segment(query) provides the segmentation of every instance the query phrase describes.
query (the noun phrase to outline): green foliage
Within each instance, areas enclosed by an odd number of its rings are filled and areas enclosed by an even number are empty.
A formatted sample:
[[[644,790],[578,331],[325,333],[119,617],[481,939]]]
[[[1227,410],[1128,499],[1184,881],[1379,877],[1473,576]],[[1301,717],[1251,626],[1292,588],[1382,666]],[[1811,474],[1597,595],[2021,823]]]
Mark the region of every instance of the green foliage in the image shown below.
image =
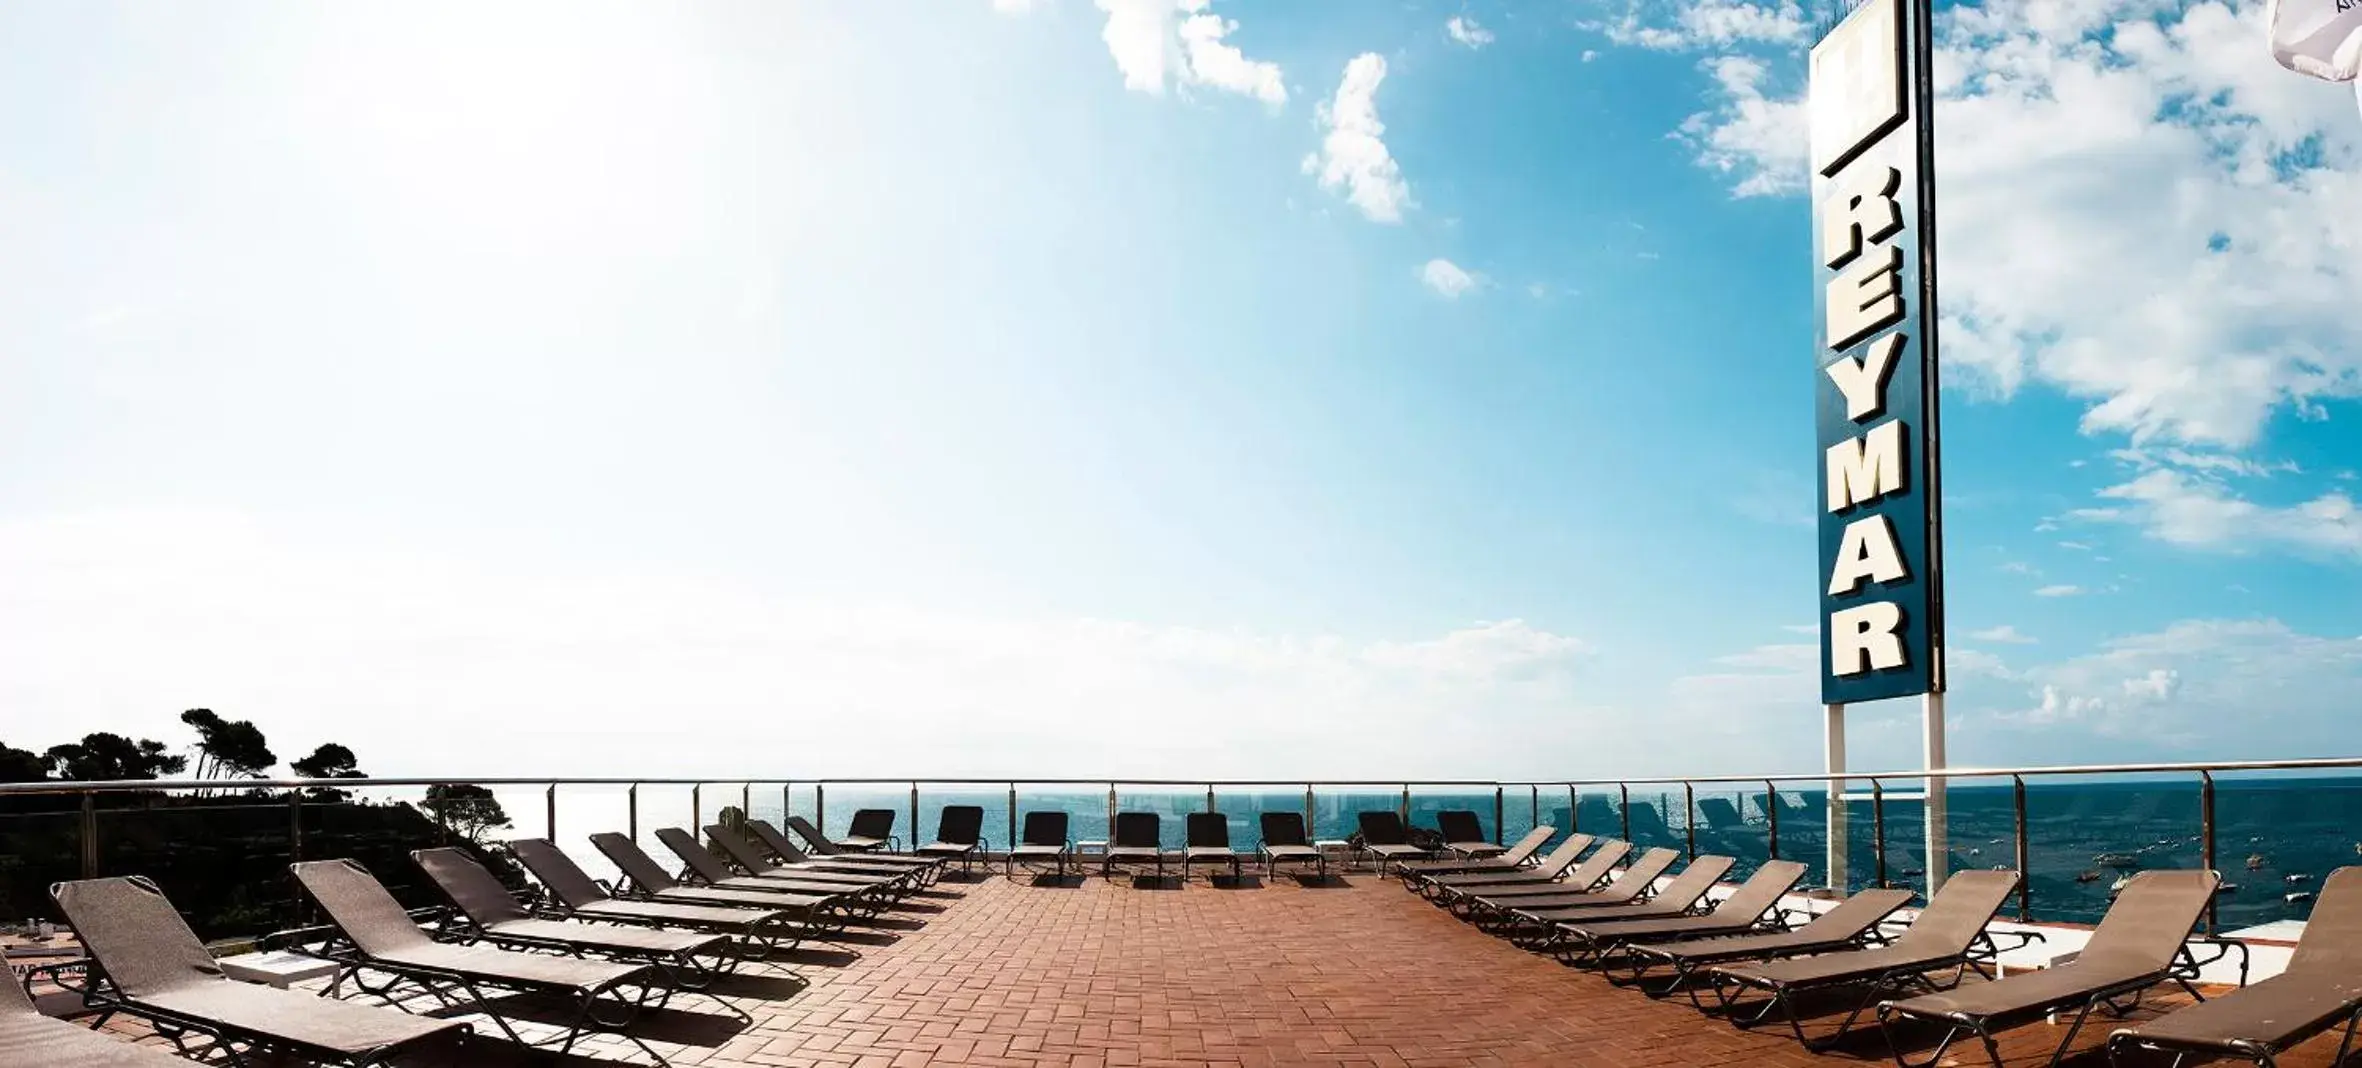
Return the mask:
[[[421,807],[447,829],[473,843],[479,843],[485,831],[513,826],[512,822],[499,802],[488,788],[472,784],[436,784],[429,787]]]
[[[40,754],[30,751],[14,749],[0,741],[0,783],[40,782],[47,779],[51,763]]]
[[[200,755],[196,774],[199,778],[222,777],[259,778],[278,761],[268,745],[264,735],[250,720],[228,721],[209,709],[199,708],[184,711],[180,720],[197,732],[199,739],[196,747]]]
[[[58,779],[77,781],[106,781],[152,779],[181,772],[187,765],[186,758],[169,754],[163,743],[144,739],[136,741],[108,732],[93,732],[80,741],[51,747],[45,755]]]
[[[331,742],[322,744],[309,756],[289,763],[290,770],[296,777],[311,779],[366,779],[366,774],[357,768],[357,758],[350,749],[340,744]],[[349,799],[350,794],[342,790],[319,787],[306,791],[307,799],[324,803],[339,802]]]

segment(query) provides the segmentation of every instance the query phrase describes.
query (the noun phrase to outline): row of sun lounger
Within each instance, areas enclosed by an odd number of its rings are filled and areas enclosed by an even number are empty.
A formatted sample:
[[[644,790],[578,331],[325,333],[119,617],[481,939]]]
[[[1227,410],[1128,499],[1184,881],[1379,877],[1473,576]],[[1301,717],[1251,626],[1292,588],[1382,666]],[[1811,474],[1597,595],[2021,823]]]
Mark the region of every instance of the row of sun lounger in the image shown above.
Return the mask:
[[[1990,926],[2020,878],[2009,870],[1958,872],[1899,933],[1894,918],[1913,896],[1904,890],[1867,889],[1814,916],[1781,905],[1805,871],[1793,861],[1768,861],[1725,895],[1711,894],[1733,865],[1732,858],[1702,855],[1668,878],[1678,854],[1659,848],[1632,857],[1629,844],[1575,834],[1539,858],[1532,847],[1493,858],[1399,863],[1394,869],[1406,886],[1473,923],[1657,997],[1678,993],[1745,1028],[1778,1017],[1810,1048],[1823,1049],[1843,1039],[1865,1013],[1873,1012],[1903,1068],[1933,1066],[1960,1040],[1974,1036],[1998,1067],[1997,1031],[2055,1016],[2068,1023],[2050,1061],[2057,1065],[2094,1010],[2121,1016],[2149,989],[2172,982],[2199,1001],[2155,1020],[2116,1031],[2106,1046],[2112,1063],[2146,1050],[2174,1056],[2227,1056],[2271,1067],[2278,1053],[2334,1027],[2345,1029],[2334,1064],[2343,1063],[2362,1015],[2362,867],[2342,869],[2327,879],[2294,957],[2283,974],[2249,987],[2243,946],[2193,935],[2220,878],[2207,871],[2146,871],[2131,878],[2078,954],[2046,968],[1991,979],[2000,950]],[[1844,987],[1863,994],[1832,1035],[1807,1037],[1796,1004],[1805,995]],[[2208,1001],[2195,984],[2201,969],[2236,948],[2240,953],[2241,989]],[[1909,1020],[1942,1026],[1934,1049],[1914,1062],[1899,1051],[1894,1031]],[[2023,946],[2040,935],[2011,932]],[[1990,981],[1963,984],[1972,970]],[[2213,947],[2203,961],[2191,945]]]
[[[324,1064],[367,1066],[420,1057],[467,1065],[471,1024],[402,1012],[399,999],[415,992],[446,1006],[481,1013],[512,1043],[570,1051],[587,1031],[614,1032],[660,1064],[664,1059],[628,1030],[643,1009],[664,1006],[678,992],[694,992],[744,1020],[747,1013],[710,990],[716,977],[869,915],[935,882],[947,859],[847,851],[800,824],[819,856],[807,854],[768,822],[748,821],[742,830],[716,825],[704,829],[727,861],[677,827],[656,834],[684,865],[675,876],[622,835],[593,835],[593,843],[625,873],[620,887],[602,885],[547,840],[523,839],[509,845],[543,890],[530,908],[467,852],[449,848],[414,851],[412,858],[450,908],[434,930],[424,926],[372,874],[348,859],[292,864],[297,886],[328,920],[322,929],[276,936],[265,943],[294,947],[339,965],[322,997],[231,980],[154,883],[135,877],[72,881],[52,887],[51,895],[90,956],[82,977],[71,985],[104,1023],[118,1013],[142,1018],[184,1053],[220,1055],[235,1064],[281,1055]],[[23,987],[7,981],[0,995],[0,1064],[69,1068],[157,1068],[186,1061],[38,1014]],[[523,1037],[487,991],[555,999],[570,1010],[559,1035],[534,1042]],[[339,1000],[347,985],[394,1008]]]

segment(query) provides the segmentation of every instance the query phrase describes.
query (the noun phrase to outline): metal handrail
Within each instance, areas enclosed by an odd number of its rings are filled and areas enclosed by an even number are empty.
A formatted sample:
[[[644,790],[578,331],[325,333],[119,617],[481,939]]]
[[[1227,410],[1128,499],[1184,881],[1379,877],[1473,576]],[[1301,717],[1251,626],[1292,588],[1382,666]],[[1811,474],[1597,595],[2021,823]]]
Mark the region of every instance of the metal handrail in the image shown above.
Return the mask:
[[[1508,787],[1718,784],[1924,778],[1951,779],[2077,775],[2186,774],[2261,771],[2362,769],[2362,756],[2351,757],[2205,762],[2175,762],[1854,771],[1544,779],[1540,780],[1380,778],[1354,779],[1316,779],[1269,777],[1239,779],[1090,777],[953,776],[835,777],[802,775],[698,778],[514,776],[373,777],[364,779],[231,779],[0,783],[0,796],[191,790],[195,789],[272,790],[318,788],[359,789],[464,783],[487,786],[684,786],[784,782],[841,785],[968,785],[1208,787],[1293,786],[1448,787],[1499,789]]]

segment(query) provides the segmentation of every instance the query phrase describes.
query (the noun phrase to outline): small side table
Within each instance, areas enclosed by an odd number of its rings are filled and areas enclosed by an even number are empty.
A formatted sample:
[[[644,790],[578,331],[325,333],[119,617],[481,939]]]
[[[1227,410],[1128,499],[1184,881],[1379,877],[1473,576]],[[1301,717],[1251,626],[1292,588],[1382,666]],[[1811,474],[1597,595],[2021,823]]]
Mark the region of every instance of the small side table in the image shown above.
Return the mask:
[[[1345,840],[1316,840],[1314,845],[1322,854],[1329,865],[1336,870],[1353,870],[1354,857],[1349,842]]]
[[[287,989],[296,982],[333,976],[340,967],[335,962],[294,952],[276,951],[240,955],[220,958],[218,963],[225,975],[236,980]]]
[[[1108,842],[1104,840],[1078,840],[1075,844],[1074,854],[1078,858],[1087,855],[1095,855],[1104,856],[1108,850]]]

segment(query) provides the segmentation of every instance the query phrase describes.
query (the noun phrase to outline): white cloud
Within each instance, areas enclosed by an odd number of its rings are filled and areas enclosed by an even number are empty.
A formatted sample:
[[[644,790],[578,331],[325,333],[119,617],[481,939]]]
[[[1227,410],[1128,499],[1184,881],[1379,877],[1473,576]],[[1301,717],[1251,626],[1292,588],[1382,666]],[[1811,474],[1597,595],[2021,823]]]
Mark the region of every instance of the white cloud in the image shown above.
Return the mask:
[[[2075,596],[2084,592],[2080,586],[2066,584],[2056,584],[2040,587],[2034,591],[2035,596],[2049,598]]]
[[[2156,468],[2125,483],[2102,489],[2098,495],[2121,505],[2077,510],[2072,514],[2087,521],[2134,524],[2151,538],[2185,547],[2245,550],[2260,547],[2283,548],[2330,555],[2362,557],[2362,512],[2348,494],[2335,489],[2306,500],[2280,506],[2260,504],[2232,492],[2220,482],[2169,468]]]
[[[284,754],[334,739],[353,748],[374,774],[614,774],[715,775],[1016,774],[1549,775],[1577,754],[1565,717],[1586,698],[1592,656],[1585,642],[1517,620],[1474,623],[1422,636],[1373,640],[1072,618],[987,618],[889,603],[771,596],[728,583],[666,575],[528,573],[513,566],[387,553],[328,551],[237,516],[179,513],[0,521],[0,740],[36,749],[97,728],[179,741],[178,711],[202,705],[257,722]],[[1503,733],[1535,742],[1506,762],[1496,743]],[[730,737],[729,747],[681,746],[680,738]],[[464,732],[469,746],[437,744]]]
[[[1095,0],[1107,17],[1101,36],[1123,76],[1126,88],[1162,96],[1168,84],[1182,88],[1202,86],[1256,98],[1275,109],[1284,104],[1287,95],[1281,70],[1275,63],[1251,60],[1225,40],[1239,25],[1208,11],[1210,0]]]
[[[1480,49],[1496,40],[1494,34],[1473,19],[1463,16],[1454,16],[1446,22],[1447,35],[1453,40],[1472,49]]]
[[[2161,4],[2154,0],[2000,1],[1940,16],[1937,65],[1947,362],[2002,396],[2032,381],[2087,401],[2083,429],[2237,451],[2251,446],[2274,411],[2320,418],[2324,401],[2362,396],[2361,270],[2362,134],[2345,91],[2292,75],[2261,58],[2261,2]],[[1803,187],[1802,69],[1780,9],[1719,3],[1674,17],[1660,15],[1611,32],[1639,46],[1667,48],[1737,43],[1738,53],[1707,61],[1715,103],[1680,129],[1703,166],[1725,173],[1740,194],[1793,193]],[[1781,44],[1749,48],[1749,37]]]
[[[1808,131],[1805,111],[1801,99],[1772,97],[1764,90],[1771,71],[1764,60],[1744,55],[1725,55],[1707,61],[1704,65],[1720,91],[1722,102],[1716,112],[1695,114],[1682,125],[1679,136],[1693,147],[1701,164],[1734,177],[1736,194],[1743,196],[1771,195],[1801,190]]]
[[[2017,631],[2014,626],[2006,624],[1968,633],[1967,637],[1971,640],[2005,644],[2035,644],[2036,640]]]
[[[2074,541],[2062,541],[2058,542],[2060,548],[2074,551],[2089,552],[2093,550],[2093,546],[2086,543]]]
[[[1694,3],[1636,6],[1621,18],[1593,26],[1618,44],[1662,50],[1681,50],[1751,43],[1798,45],[1804,41],[1811,27],[1802,8],[1795,3],[1759,4],[1736,0],[1700,0]]]
[[[1042,0],[992,0],[992,6],[997,13],[1008,15],[1020,15],[1027,14],[1036,9]]]
[[[1479,285],[1479,278],[1446,259],[1436,258],[1427,262],[1421,269],[1421,279],[1428,288],[1448,299],[1455,299]]]
[[[2155,632],[2110,640],[2092,655],[2029,668],[2016,677],[2028,685],[2020,704],[1980,718],[2005,728],[2080,731],[2105,740],[2121,758],[2138,759],[2123,746],[2137,744],[2167,750],[2195,751],[2219,759],[2264,758],[2342,751],[2350,746],[2351,709],[2362,696],[2362,639],[2310,636],[2268,620],[2186,620]],[[2244,729],[2268,714],[2270,730]]]
[[[1384,223],[1400,222],[1403,210],[1412,205],[1410,190],[1382,138],[1384,127],[1379,119],[1374,97],[1388,70],[1384,58],[1376,53],[1362,53],[1348,62],[1335,97],[1319,107],[1318,123],[1327,130],[1320,149],[1303,160],[1303,171],[1317,176],[1321,188],[1333,191],[1343,189],[1346,199],[1371,220]]]

